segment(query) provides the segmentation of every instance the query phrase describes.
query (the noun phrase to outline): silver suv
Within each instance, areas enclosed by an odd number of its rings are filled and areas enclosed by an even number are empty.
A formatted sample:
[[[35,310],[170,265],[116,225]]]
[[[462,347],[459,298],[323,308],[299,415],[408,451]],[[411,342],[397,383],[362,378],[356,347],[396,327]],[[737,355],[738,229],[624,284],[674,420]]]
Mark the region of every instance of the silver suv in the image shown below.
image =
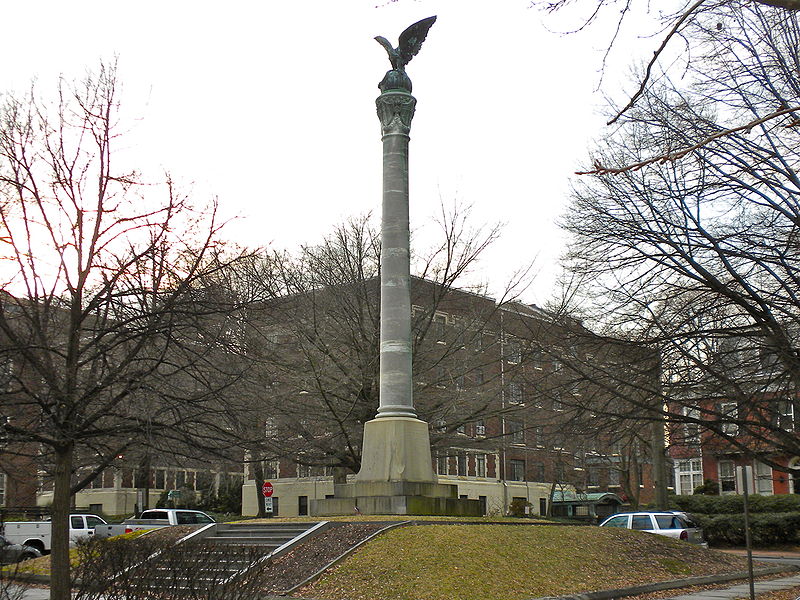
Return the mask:
[[[708,547],[703,537],[703,531],[686,513],[678,512],[633,512],[629,513],[619,513],[608,518],[599,525],[603,527],[615,527],[639,530],[687,541],[704,547]]]

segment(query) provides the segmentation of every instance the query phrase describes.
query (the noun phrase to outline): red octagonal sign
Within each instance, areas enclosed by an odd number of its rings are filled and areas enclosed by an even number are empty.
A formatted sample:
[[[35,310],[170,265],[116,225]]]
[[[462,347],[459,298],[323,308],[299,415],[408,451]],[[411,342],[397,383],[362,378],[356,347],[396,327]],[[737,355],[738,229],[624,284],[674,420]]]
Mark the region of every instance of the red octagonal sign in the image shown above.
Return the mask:
[[[273,494],[274,488],[273,490],[273,485],[269,482],[265,481],[262,487],[262,492],[264,497],[271,497]]]

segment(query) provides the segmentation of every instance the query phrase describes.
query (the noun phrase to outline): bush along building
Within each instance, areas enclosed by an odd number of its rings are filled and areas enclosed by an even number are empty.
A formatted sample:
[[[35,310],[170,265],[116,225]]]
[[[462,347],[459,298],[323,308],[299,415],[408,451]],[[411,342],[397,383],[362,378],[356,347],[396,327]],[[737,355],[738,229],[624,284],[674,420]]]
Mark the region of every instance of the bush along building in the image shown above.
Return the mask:
[[[457,484],[459,496],[479,500],[484,514],[552,514],[564,492],[581,494],[612,491],[632,505],[653,499],[652,441],[660,437],[663,451],[663,433],[628,414],[610,416],[602,373],[624,367],[640,350],[616,340],[594,337],[574,319],[563,319],[533,305],[497,301],[485,295],[417,278],[412,280],[412,308],[414,355],[414,402],[421,419],[429,423],[433,465],[440,483]],[[301,290],[270,303],[263,320],[254,315],[248,345],[263,356],[262,367],[252,371],[249,384],[263,392],[260,402],[264,416],[258,427],[263,427],[267,446],[247,454],[242,514],[263,514],[261,487],[264,480],[273,484],[272,513],[281,516],[308,514],[311,501],[333,496],[334,479],[343,482],[358,472],[362,425],[373,416],[377,406],[378,348],[377,287],[375,279],[368,278]],[[604,410],[592,414],[591,407],[602,405]]]

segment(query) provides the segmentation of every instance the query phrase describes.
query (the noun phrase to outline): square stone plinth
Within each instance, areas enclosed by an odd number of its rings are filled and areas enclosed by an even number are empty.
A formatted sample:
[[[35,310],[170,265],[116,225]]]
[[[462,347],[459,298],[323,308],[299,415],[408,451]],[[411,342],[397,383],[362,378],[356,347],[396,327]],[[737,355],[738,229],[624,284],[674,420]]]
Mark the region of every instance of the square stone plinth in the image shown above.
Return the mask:
[[[365,423],[362,453],[361,469],[356,477],[358,482],[436,482],[436,477],[432,465],[428,424],[418,419],[403,417],[379,417]]]
[[[335,486],[335,498],[310,500],[310,515],[317,516],[352,515],[358,514],[371,515],[391,515],[482,516],[480,500],[474,500],[459,498],[456,485],[432,483],[398,482],[357,482]]]

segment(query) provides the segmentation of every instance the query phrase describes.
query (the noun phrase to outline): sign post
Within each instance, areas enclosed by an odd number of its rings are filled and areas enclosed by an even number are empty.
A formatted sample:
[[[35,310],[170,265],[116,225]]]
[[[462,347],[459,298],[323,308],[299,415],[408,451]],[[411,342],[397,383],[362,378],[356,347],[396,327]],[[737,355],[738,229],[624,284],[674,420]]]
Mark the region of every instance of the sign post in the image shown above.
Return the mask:
[[[272,496],[274,489],[271,483],[267,481],[265,481],[262,486],[262,493],[264,497],[264,509],[266,514],[271,517],[273,514],[273,500]]]

